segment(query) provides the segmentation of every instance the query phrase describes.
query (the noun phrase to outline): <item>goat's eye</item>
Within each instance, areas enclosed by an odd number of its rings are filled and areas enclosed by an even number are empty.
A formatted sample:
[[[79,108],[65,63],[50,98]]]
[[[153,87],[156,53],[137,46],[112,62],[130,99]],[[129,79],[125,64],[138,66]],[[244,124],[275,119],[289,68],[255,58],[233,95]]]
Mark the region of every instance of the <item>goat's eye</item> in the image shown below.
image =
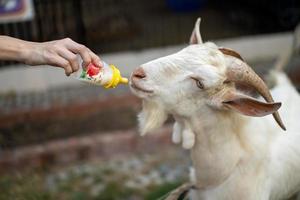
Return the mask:
[[[200,78],[191,77],[196,83],[197,87],[201,89],[204,89],[204,85],[202,81],[200,80],[198,79]]]
[[[197,87],[201,89],[204,89],[204,87],[203,83],[199,80],[195,80],[196,82]]]

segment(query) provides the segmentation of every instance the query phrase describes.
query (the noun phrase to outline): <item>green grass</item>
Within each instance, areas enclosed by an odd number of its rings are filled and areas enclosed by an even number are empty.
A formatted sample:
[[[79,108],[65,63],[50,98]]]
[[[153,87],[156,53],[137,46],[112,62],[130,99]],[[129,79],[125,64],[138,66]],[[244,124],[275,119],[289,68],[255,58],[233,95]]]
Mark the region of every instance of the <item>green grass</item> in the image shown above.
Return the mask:
[[[172,183],[166,183],[159,185],[157,185],[150,189],[148,193],[145,194],[145,200],[161,200],[165,199],[165,198],[169,192],[177,187],[183,183],[179,181],[178,182]]]
[[[0,199],[3,200],[48,200],[53,199],[52,194],[44,190],[42,182],[40,177],[36,175],[24,176],[16,175],[18,176],[5,176],[0,178]]]
[[[182,183],[181,182],[171,183],[165,183],[158,185],[154,185],[148,188],[141,190],[135,190],[124,186],[123,178],[116,180],[107,181],[104,188],[96,194],[91,194],[91,188],[97,184],[103,183],[103,178],[99,175],[95,175],[94,182],[88,185],[84,184],[84,178],[89,175],[84,176],[80,175],[70,174],[68,178],[57,182],[55,186],[55,190],[50,190],[46,187],[44,175],[36,173],[37,174],[17,175],[8,175],[0,177],[0,200],[51,200],[53,199],[58,200],[62,199],[63,200],[123,200],[135,198],[136,199],[155,200],[160,199],[173,189]]]

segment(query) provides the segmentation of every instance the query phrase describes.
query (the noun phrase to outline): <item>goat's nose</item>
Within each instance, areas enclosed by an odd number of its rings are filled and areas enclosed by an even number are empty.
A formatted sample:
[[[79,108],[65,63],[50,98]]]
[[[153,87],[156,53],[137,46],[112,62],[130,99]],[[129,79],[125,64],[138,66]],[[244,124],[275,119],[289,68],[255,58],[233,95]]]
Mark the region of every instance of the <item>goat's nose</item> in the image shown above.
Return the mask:
[[[145,70],[144,72],[143,68],[139,67],[137,68],[133,71],[132,77],[134,78],[141,79],[142,79],[146,77]]]

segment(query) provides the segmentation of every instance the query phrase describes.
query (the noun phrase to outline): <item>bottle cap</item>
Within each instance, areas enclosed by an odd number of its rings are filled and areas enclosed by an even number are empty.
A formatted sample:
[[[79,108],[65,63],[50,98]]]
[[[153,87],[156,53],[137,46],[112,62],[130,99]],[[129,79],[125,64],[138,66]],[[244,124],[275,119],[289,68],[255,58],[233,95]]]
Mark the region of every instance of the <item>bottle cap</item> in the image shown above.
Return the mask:
[[[103,86],[108,89],[109,88],[115,88],[118,84],[122,83],[123,84],[128,84],[128,79],[121,76],[121,74],[119,70],[120,69],[118,69],[113,65],[108,65],[111,67],[113,74],[112,72],[112,77],[110,81],[111,82],[109,82],[105,85]]]

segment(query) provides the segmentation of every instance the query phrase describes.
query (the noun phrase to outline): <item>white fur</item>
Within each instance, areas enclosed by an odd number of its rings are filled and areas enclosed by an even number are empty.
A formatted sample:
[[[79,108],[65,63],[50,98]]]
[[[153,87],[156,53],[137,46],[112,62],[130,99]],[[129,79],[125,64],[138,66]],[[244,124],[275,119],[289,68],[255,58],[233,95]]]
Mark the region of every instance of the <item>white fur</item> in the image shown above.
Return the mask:
[[[189,128],[185,128],[182,133],[183,142],[182,144],[183,148],[187,149],[191,149],[194,146],[195,142],[195,135],[193,131]]]
[[[190,149],[194,146],[195,142],[195,135],[194,133],[188,125],[184,125],[181,123],[176,121],[174,124],[173,129],[172,137],[172,141],[176,144],[178,144],[182,142],[182,147],[186,149]]]
[[[146,133],[154,130],[159,127],[164,123],[167,118],[167,114],[166,113],[159,105],[154,102],[148,101],[143,101],[143,110],[139,115],[138,119],[139,119],[140,128],[140,132],[142,136],[146,134]]]
[[[275,101],[282,102],[282,107],[279,112],[287,128],[286,132],[282,131],[271,116],[261,117],[260,118],[244,116],[233,111],[219,106],[223,96],[230,91],[235,91],[233,84],[225,85],[227,64],[224,56],[213,43],[203,43],[205,44],[191,45],[175,54],[152,61],[141,66],[147,76],[139,81],[139,85],[144,88],[154,90],[151,94],[144,93],[133,88],[132,91],[144,101],[143,110],[139,117],[141,132],[144,134],[163,124],[169,114],[173,116],[176,121],[173,132],[173,142],[178,143],[182,142],[183,147],[191,150],[191,155],[195,172],[194,180],[198,189],[193,191],[192,198],[200,200],[278,200],[288,198],[300,190],[300,99],[299,95],[284,73],[277,72],[273,74],[278,84],[271,92]],[[199,78],[204,84],[204,89],[198,88],[194,78]]]
[[[182,129],[181,125],[177,122],[175,122],[173,126],[172,140],[175,144],[179,144],[182,140]]]

